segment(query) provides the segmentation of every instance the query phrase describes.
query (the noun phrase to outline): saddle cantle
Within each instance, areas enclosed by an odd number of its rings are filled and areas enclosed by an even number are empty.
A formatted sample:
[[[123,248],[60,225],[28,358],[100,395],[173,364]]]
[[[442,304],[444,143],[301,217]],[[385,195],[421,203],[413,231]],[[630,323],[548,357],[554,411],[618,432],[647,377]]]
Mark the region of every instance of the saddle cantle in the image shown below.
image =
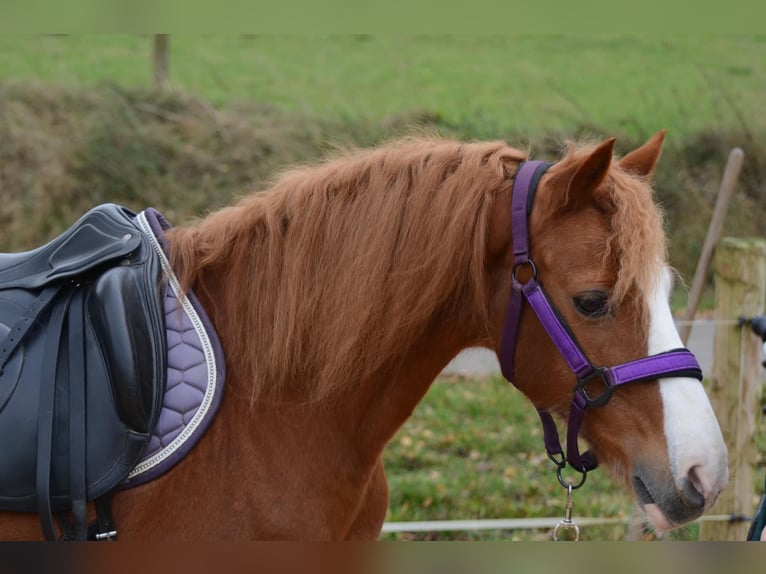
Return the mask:
[[[71,512],[73,519],[72,537],[83,540],[87,534],[86,503],[104,496],[122,482],[137,463],[159,418],[165,384],[167,363],[162,268],[146,235],[136,226],[134,212],[110,203],[91,209],[67,231],[44,246],[24,253],[0,254],[0,510],[38,512],[46,539],[56,538],[52,515]]]

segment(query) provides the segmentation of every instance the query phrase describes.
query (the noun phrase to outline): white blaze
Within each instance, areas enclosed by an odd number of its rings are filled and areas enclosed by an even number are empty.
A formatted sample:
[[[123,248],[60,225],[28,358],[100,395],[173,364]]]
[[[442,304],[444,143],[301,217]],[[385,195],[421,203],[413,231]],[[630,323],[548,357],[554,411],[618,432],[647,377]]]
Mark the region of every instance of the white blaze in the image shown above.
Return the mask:
[[[664,413],[664,427],[672,473],[680,489],[684,477],[690,479],[698,490],[704,494],[709,506],[728,481],[727,450],[716,417],[701,383],[693,378],[666,378],[659,381]],[[672,284],[669,269],[664,269],[657,287],[648,299],[650,318],[648,345],[648,353],[651,355],[683,347],[671,314],[668,300]]]

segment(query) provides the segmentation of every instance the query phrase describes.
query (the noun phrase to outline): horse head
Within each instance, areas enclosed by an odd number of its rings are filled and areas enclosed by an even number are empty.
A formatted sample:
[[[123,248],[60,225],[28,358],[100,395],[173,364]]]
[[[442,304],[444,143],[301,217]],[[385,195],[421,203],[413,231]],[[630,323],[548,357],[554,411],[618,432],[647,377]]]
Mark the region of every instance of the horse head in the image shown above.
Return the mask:
[[[639,148],[619,159],[613,158],[613,138],[595,146],[571,146],[562,161],[537,169],[530,198],[523,200],[529,215],[512,215],[510,207],[517,187],[500,190],[490,226],[489,253],[495,348],[504,367],[504,374],[531,400],[544,417],[553,412],[569,422],[568,449],[577,453],[575,468],[584,472],[595,466],[596,459],[630,486],[656,529],[670,529],[695,519],[710,508],[728,480],[727,452],[720,429],[701,382],[696,360],[683,347],[672,318],[668,301],[673,277],[667,264],[661,214],[652,199],[651,176],[660,153],[664,132],[660,132]],[[577,432],[591,445],[595,458],[578,457]],[[583,391],[597,373],[597,386],[607,387],[602,400],[590,400],[602,390]],[[632,372],[631,384],[617,385],[624,374]],[[573,399],[573,389],[579,379],[580,403]],[[518,256],[528,238],[528,259]],[[509,320],[513,305],[519,306],[518,317]],[[526,224],[529,231],[521,236],[518,229]],[[572,463],[572,451],[561,455]],[[572,373],[581,368],[588,376]]]

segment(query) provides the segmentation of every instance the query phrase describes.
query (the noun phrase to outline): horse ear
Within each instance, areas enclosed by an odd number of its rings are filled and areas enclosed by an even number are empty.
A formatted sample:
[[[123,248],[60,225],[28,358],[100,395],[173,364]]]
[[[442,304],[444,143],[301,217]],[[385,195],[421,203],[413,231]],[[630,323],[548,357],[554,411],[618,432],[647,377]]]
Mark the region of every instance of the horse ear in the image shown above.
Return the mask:
[[[660,154],[666,131],[663,129],[655,134],[644,144],[621,158],[619,162],[620,167],[624,170],[644,177],[649,177],[653,172]]]
[[[553,176],[566,191],[564,206],[569,209],[575,208],[579,205],[592,202],[594,190],[600,185],[606,176],[610,167],[613,154],[614,138],[610,138],[599,145],[587,156],[579,159],[566,167],[564,171]]]

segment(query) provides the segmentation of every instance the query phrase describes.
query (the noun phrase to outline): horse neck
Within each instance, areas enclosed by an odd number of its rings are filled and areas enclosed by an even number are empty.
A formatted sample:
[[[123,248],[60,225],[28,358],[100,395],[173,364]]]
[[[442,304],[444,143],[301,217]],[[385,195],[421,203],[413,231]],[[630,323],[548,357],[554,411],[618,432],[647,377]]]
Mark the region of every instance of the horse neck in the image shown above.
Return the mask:
[[[390,370],[371,378],[356,386],[353,391],[356,415],[360,421],[360,426],[364,431],[362,436],[366,437],[370,444],[369,451],[379,453],[410,416],[417,405],[423,398],[432,384],[451,359],[461,350],[469,346],[469,340],[463,335],[464,331],[454,328],[448,324],[435,325],[421,336],[410,348],[406,356],[397,365],[390,365]]]
[[[438,316],[409,347],[403,355],[393,357],[374,373],[361,380],[344,386],[342,391],[319,402],[313,402],[305,395],[298,394],[287,397],[284,410],[292,419],[301,418],[331,425],[347,435],[352,443],[347,448],[357,448],[357,458],[365,464],[374,464],[385,445],[408,418],[441,371],[456,354],[476,340],[460,319],[445,313]],[[223,310],[214,304],[221,281],[225,280],[220,273],[212,273],[209,278],[202,274],[196,286],[200,288],[197,295],[207,310],[213,325],[224,324],[237,318],[226,317]],[[239,398],[247,398],[249,381],[247,374],[234,372],[227,363],[227,386]],[[260,433],[258,410],[270,411],[273,407],[266,401],[251,408],[253,433]],[[227,343],[223,339],[224,351]]]

